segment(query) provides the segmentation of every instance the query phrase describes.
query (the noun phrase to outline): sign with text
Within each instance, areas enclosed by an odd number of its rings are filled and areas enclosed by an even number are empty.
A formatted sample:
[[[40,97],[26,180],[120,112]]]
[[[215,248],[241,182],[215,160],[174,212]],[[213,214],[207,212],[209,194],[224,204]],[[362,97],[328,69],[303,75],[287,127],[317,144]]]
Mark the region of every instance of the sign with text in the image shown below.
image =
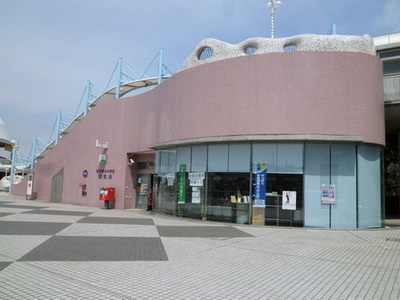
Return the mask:
[[[333,184],[322,184],[322,188],[321,203],[328,204],[335,204],[336,202],[336,186]]]
[[[184,204],[186,201],[186,166],[185,164],[181,164],[179,168],[178,179],[178,204]]]
[[[199,187],[193,186],[192,189],[192,203],[196,204],[200,204],[201,202],[201,188]]]
[[[203,186],[203,181],[205,177],[205,173],[203,172],[197,172],[195,173],[189,173],[189,175],[188,177],[190,182],[190,186]]]
[[[267,169],[267,163],[263,162],[258,162],[255,164],[254,179],[255,183],[254,188],[254,205],[252,206],[265,206],[266,198],[266,191]]]
[[[107,149],[108,147],[108,140],[98,139],[96,139],[96,148],[103,148]]]

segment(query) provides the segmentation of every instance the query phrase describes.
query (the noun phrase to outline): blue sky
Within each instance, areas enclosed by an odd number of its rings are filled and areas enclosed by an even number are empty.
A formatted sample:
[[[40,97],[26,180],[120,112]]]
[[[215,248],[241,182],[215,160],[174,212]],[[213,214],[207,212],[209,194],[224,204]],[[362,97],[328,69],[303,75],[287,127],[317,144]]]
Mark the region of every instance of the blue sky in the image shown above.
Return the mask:
[[[49,138],[59,110],[75,114],[88,79],[100,87],[106,87],[119,56],[142,73],[146,69],[161,47],[180,65],[202,39],[212,37],[231,43],[238,43],[250,37],[270,37],[270,12],[266,5],[269,0],[204,0],[200,1],[180,0],[0,0],[0,67],[0,116],[6,124],[12,139],[19,140],[22,152],[29,153],[33,137],[37,136],[45,140]],[[375,36],[400,31],[400,0],[282,0],[282,6],[276,11],[276,38],[303,34],[326,34],[332,23],[336,24],[338,34],[351,35],[369,34]],[[157,75],[151,69],[148,76]],[[8,154],[0,151],[0,155]]]

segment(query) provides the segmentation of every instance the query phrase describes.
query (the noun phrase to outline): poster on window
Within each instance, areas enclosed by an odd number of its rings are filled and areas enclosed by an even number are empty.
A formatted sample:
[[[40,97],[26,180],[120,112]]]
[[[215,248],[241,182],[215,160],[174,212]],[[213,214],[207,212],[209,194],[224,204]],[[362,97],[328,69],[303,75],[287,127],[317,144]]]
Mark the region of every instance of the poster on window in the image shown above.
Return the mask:
[[[141,183],[140,190],[140,194],[141,194],[143,195],[148,193],[148,183]]]
[[[201,203],[201,191],[199,187],[192,187],[192,203],[197,204]]]
[[[282,209],[285,210],[296,210],[296,198],[297,196],[296,191],[282,191]]]
[[[336,186],[333,184],[322,184],[322,192],[321,203],[328,204],[335,204],[336,202]]]

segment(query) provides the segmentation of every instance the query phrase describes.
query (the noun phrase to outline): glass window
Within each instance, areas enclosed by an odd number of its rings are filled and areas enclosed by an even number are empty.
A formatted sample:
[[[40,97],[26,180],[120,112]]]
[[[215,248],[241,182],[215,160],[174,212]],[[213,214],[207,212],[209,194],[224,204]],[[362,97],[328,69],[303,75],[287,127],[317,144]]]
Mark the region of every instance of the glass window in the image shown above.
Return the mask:
[[[167,150],[160,150],[158,153],[158,162],[157,171],[159,174],[174,173],[176,172],[176,151],[175,147]]]
[[[336,203],[331,206],[331,228],[357,228],[356,219],[356,201],[357,197],[356,182],[356,149],[355,145],[337,144],[331,144],[331,183],[336,185]]]
[[[237,144],[230,144],[229,147],[229,172],[250,172],[250,144],[248,143],[239,143]]]
[[[330,224],[329,220],[330,210],[329,205],[321,203],[321,188],[322,184],[330,184],[330,144],[323,144],[305,143],[305,157],[304,180],[304,226],[311,227],[329,228]]]
[[[298,48],[297,45],[293,44],[289,44],[289,45],[284,46],[284,51],[297,51]]]
[[[378,53],[378,56],[381,58],[388,58],[396,56],[400,56],[400,49],[396,49],[398,50],[383,51]]]
[[[257,48],[253,46],[249,46],[245,48],[245,52],[247,55],[251,55],[255,53],[257,50]]]
[[[158,153],[158,159],[157,172],[160,173],[168,173],[168,164],[169,158],[168,151],[162,150],[161,149]]]
[[[250,173],[235,173],[213,172],[208,174],[208,200],[207,219],[238,223],[249,223],[248,213],[250,198],[249,194],[250,182]]]
[[[192,154],[191,161],[192,159],[191,171],[194,172],[205,172],[207,167],[207,145],[195,145],[197,146],[192,146]]]
[[[277,157],[278,151],[277,144],[271,143],[254,143],[253,145],[253,149],[252,158],[253,162],[265,162],[268,164],[267,171],[269,173],[276,173],[277,171]]]
[[[176,172],[176,149],[174,148],[170,149],[169,148],[168,154],[169,152],[168,167],[168,173],[172,173]]]
[[[228,145],[226,144],[217,144],[215,145],[209,145],[208,156],[208,171],[211,172],[227,172],[228,170]]]
[[[395,60],[397,61],[384,61],[383,64],[383,73],[386,74],[400,73],[400,60]]]
[[[265,211],[265,225],[282,226],[292,226],[299,227],[303,226],[303,174],[267,174],[267,195]],[[295,204],[288,209],[290,203]],[[284,200],[287,203],[283,203]]]
[[[382,186],[381,177],[381,151],[379,147],[375,146],[359,146],[358,149],[358,222],[358,227],[362,228],[375,227],[381,227],[382,223],[381,198],[381,184]]]
[[[278,144],[278,168],[277,173],[303,173],[303,143],[284,143],[282,144]]]
[[[158,186],[157,192],[158,192],[156,199],[156,203],[157,210],[163,213],[170,214],[174,214],[176,207],[176,198],[177,200],[176,191],[176,174],[174,173],[159,175],[156,179]]]
[[[178,147],[177,149],[176,166],[176,170],[179,170],[179,166],[182,164],[184,164],[186,165],[188,170],[190,170],[191,152],[191,148],[190,146],[186,146],[184,147]]]
[[[202,48],[199,52],[198,59],[200,60],[204,60],[213,56],[214,52],[212,48],[210,47],[206,47]]]

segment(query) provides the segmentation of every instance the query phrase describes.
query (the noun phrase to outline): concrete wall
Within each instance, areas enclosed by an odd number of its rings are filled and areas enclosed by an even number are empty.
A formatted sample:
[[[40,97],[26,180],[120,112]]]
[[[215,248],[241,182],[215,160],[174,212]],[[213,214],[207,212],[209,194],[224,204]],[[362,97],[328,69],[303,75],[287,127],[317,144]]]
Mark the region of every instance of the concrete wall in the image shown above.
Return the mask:
[[[102,207],[102,202],[97,199],[100,186],[116,187],[116,208],[129,208],[134,206],[132,194],[126,154],[147,151],[155,145],[188,139],[242,135],[318,135],[331,136],[333,140],[340,136],[358,136],[363,142],[384,145],[384,106],[382,86],[382,67],[379,58],[367,54],[336,52],[289,52],[254,55],[223,60],[181,71],[152,90],[141,95],[100,103],[43,158],[34,169],[35,175],[34,189],[39,199],[50,201],[51,178],[64,167],[63,202]],[[105,139],[109,141],[109,149],[94,148],[96,139]],[[14,194],[25,196],[26,181],[14,189]],[[97,170],[115,170],[105,179],[98,179]],[[79,184],[88,184],[87,196],[81,196]],[[108,160],[106,164],[98,162],[98,154],[108,154]],[[88,170],[89,174],[87,178],[82,177],[83,170]]]

